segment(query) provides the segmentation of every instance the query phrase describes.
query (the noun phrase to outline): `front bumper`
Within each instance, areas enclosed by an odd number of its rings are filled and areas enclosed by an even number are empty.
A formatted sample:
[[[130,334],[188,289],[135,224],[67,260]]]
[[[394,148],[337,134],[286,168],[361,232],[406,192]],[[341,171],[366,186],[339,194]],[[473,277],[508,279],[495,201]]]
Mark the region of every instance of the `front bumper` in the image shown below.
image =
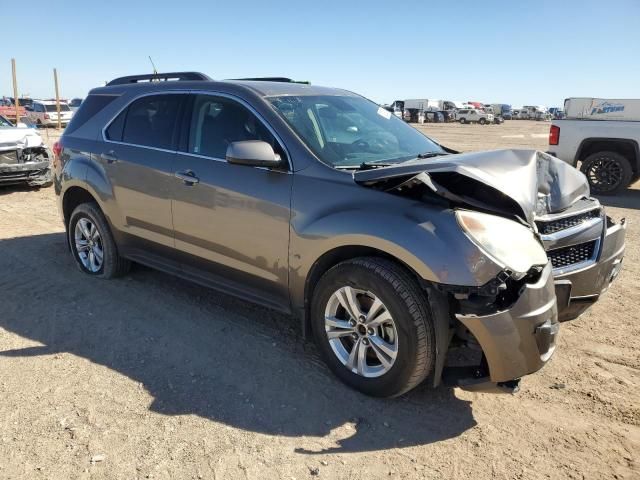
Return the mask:
[[[559,329],[557,305],[551,264],[549,263],[544,269],[535,283],[525,284],[517,300],[509,309],[486,315],[456,314],[457,319],[472,333],[482,349],[488,372],[484,374],[480,369],[478,375],[463,382],[458,382],[458,386],[474,390],[486,390],[498,388],[514,391],[517,386],[510,388],[517,379],[540,369],[548,362],[555,350],[557,334]]]
[[[600,250],[596,261],[582,269],[566,272],[558,271],[555,275],[555,285],[558,302],[559,318],[561,322],[575,319],[579,316],[598,300],[617,276],[621,269],[625,248],[626,220],[622,220],[617,225],[607,217],[606,226],[600,242]]]
[[[26,184],[30,186],[38,186],[47,185],[52,182],[52,175],[50,162],[47,159],[46,161],[9,164],[4,164],[0,165],[0,186],[5,186],[19,184]]]

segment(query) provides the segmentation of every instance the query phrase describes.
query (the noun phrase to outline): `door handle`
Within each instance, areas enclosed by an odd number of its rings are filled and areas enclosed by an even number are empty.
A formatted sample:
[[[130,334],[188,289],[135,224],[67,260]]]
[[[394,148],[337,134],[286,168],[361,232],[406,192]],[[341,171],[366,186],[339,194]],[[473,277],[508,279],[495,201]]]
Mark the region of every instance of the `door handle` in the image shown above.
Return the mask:
[[[108,164],[112,164],[118,162],[118,158],[116,154],[113,150],[108,151],[110,152],[103,153],[100,155],[102,159],[104,159]]]
[[[185,183],[185,185],[191,186],[198,183],[199,182],[199,178],[195,175],[193,171],[189,170],[186,170],[181,172],[177,172],[173,175],[177,178],[181,180]]]

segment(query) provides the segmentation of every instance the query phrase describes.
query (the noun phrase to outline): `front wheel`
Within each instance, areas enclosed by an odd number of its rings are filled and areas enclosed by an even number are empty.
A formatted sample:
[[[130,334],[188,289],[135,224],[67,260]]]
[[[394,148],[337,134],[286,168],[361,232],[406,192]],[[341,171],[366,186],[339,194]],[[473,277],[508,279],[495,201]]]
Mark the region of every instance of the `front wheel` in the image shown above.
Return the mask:
[[[311,308],[311,321],[315,340],[327,365],[344,383],[366,394],[381,397],[399,396],[423,382],[434,366],[435,354],[433,321],[426,296],[412,276],[398,265],[388,260],[376,258],[360,258],[340,263],[325,273],[318,283],[313,296]]]
[[[633,175],[633,171],[630,163],[627,158],[618,153],[609,151],[597,152],[587,157],[582,163],[581,170],[587,177],[592,193],[603,195],[610,195],[615,194],[628,186],[631,182]]]
[[[479,124],[484,125],[486,124],[486,119],[484,118],[480,118],[479,120]]]

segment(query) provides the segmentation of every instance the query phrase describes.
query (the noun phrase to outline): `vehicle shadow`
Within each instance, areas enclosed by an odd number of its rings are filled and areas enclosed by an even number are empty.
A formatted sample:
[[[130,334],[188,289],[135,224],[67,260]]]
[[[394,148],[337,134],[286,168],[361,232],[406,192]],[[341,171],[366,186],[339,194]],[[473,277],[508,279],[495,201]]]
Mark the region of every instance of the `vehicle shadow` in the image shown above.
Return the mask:
[[[154,398],[150,410],[166,415],[193,414],[248,431],[292,437],[327,437],[322,443],[331,446],[314,450],[299,448],[298,452],[307,454],[370,451],[427,444],[455,437],[475,425],[470,402],[458,399],[451,389],[421,387],[398,399],[373,399],[358,393],[341,384],[321,362],[313,345],[301,340],[298,325],[288,317],[143,267],[137,267],[125,278],[112,281],[92,279],[77,271],[66,249],[63,233],[0,240],[0,287],[3,291],[0,315],[0,327],[43,345],[2,351],[0,357],[24,357],[49,356],[64,352],[79,356],[114,370],[141,384]]]
[[[0,196],[7,195],[18,192],[27,192],[38,191],[42,189],[50,188],[50,185],[42,186],[29,186],[25,184],[18,184],[16,185],[0,185]]]
[[[599,196],[597,197],[601,204],[605,206],[612,207],[635,209],[640,210],[640,190],[628,188],[617,194],[612,196]]]

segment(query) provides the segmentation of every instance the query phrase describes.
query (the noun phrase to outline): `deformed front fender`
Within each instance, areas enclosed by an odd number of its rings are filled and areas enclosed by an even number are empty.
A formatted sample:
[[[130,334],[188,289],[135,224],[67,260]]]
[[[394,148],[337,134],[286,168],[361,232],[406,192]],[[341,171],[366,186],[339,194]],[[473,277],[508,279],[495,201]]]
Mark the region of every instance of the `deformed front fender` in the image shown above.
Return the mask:
[[[344,247],[360,247],[376,250],[394,258],[408,267],[420,278],[428,282],[474,287],[484,285],[501,271],[501,267],[495,263],[467,238],[458,225],[453,211],[448,209],[436,209],[431,206],[416,202],[402,213],[392,206],[386,207],[382,205],[377,209],[363,207],[329,212],[309,223],[293,222],[290,245],[290,285],[294,309],[303,308],[305,303],[305,282],[316,261],[326,253]],[[399,199],[380,193],[388,198],[390,204]]]

